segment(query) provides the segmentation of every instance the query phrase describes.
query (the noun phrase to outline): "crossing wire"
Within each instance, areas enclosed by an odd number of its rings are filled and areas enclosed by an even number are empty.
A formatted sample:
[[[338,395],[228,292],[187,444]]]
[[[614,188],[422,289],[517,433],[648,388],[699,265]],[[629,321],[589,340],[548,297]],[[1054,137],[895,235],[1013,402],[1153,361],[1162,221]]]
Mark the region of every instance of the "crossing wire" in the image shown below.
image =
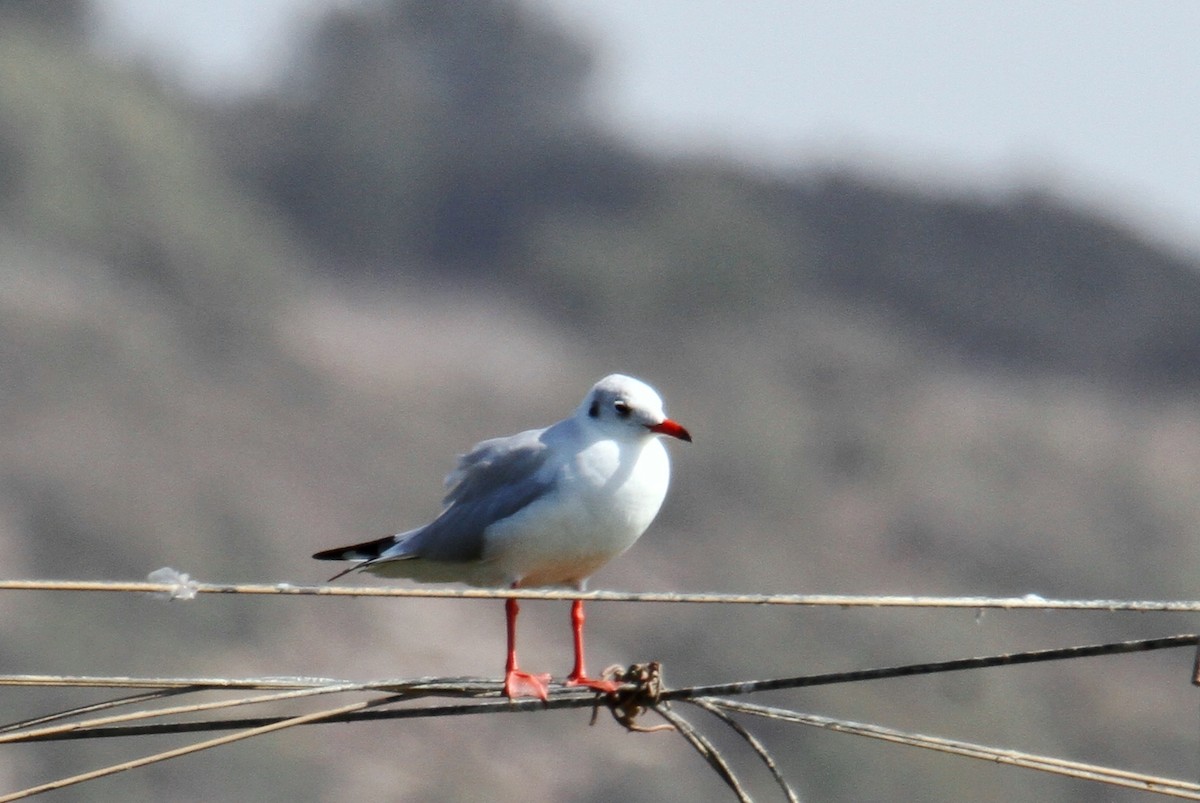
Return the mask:
[[[785,689],[1200,645],[1200,634],[1183,634],[1167,637],[1049,649],[862,670],[677,688],[655,687],[651,695],[645,683],[627,683],[611,697],[555,686],[548,701],[506,701],[498,680],[474,678],[423,678],[361,682],[320,678],[141,678],[50,675],[0,675],[0,686],[133,689],[138,693],[0,726],[0,744],[237,729],[232,733],[0,796],[0,803],[11,801],[291,727],[322,723],[579,708],[609,708],[620,723],[632,730],[656,730],[639,725],[636,718],[651,712],[663,718],[706,760],[739,799],[748,799],[747,791],[710,739],[669,705],[673,702],[696,707],[730,728],[756,752],[789,801],[798,799],[767,749],[734,715],[760,717],[810,726],[1182,798],[1200,800],[1200,784],[902,731],[717,697]],[[818,606],[885,608],[1012,609],[1151,612],[1200,612],[1200,600],[1048,599],[1032,594],[1019,597],[744,594],[604,591],[460,589],[203,583],[171,571],[164,583],[160,576],[148,582],[0,580],[0,591],[103,592],[151,594],[172,599],[192,599],[201,594],[509,599],[578,599],[620,602]],[[299,715],[134,724],[143,720],[352,691],[379,694],[373,699]],[[250,689],[267,693],[227,700],[111,713],[117,709],[176,695]],[[387,706],[433,696],[467,698],[466,702],[399,708]],[[83,721],[77,717],[104,713]]]

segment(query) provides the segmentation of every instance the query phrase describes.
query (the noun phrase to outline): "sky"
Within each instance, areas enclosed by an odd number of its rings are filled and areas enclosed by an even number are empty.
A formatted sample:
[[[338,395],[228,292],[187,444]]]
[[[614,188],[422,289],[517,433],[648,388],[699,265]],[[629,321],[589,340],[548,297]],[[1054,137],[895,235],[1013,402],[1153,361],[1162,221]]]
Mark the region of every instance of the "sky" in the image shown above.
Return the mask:
[[[801,173],[833,165],[849,166],[913,183],[983,193],[1038,189],[1131,223],[1169,247],[1200,257],[1200,64],[1194,39],[1200,28],[1200,3],[1183,0],[1040,0],[862,0],[722,2],[703,0],[522,0],[526,6],[547,11],[594,46],[599,57],[592,98],[597,117],[641,147],[660,153],[707,153],[763,168]],[[156,58],[189,85],[207,92],[244,91],[268,85],[288,58],[287,44],[328,7],[357,5],[357,0],[94,0],[106,19],[104,40],[118,52]]]

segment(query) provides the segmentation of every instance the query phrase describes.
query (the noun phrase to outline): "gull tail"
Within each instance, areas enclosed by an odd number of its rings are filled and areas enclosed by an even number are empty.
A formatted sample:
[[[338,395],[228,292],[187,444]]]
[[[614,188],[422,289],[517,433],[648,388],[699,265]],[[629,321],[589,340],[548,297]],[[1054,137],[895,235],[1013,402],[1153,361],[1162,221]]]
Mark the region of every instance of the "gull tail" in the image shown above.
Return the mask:
[[[330,549],[321,551],[312,555],[313,559],[324,560],[341,560],[358,561],[357,563],[331,577],[330,582],[352,572],[363,569],[373,563],[385,557],[385,553],[400,542],[400,536],[390,535],[385,537],[357,544]]]

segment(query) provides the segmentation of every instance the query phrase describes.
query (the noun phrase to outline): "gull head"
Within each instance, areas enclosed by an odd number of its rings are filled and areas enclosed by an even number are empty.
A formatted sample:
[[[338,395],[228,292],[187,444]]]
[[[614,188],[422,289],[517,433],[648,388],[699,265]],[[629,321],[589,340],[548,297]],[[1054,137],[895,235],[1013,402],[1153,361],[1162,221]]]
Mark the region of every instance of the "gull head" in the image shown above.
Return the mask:
[[[617,435],[639,438],[661,434],[689,442],[693,439],[684,427],[667,417],[664,411],[662,399],[654,389],[640,380],[620,374],[612,374],[596,383],[580,405],[577,414],[580,419]]]

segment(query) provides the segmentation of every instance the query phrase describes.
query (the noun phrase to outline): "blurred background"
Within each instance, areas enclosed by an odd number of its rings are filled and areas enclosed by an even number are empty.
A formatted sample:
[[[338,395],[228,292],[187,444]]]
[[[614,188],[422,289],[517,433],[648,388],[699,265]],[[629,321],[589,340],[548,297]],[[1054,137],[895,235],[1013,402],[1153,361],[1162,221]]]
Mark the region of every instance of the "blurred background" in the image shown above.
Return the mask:
[[[232,0],[0,0],[0,537],[6,578],[137,580],[165,565],[204,581],[318,583],[331,573],[311,552],[416,526],[435,514],[453,457],[482,438],[549,423],[568,413],[600,375],[623,370],[655,384],[696,442],[673,449],[675,482],[659,520],[637,546],[594,577],[592,588],[746,592],[956,594],[1136,598],[1197,598],[1200,461],[1200,68],[1193,42],[1200,9],[1187,3],[654,3],[616,1]],[[678,736],[627,733],[577,712],[300,728],[53,793],[54,800],[725,800],[728,791]],[[219,676],[304,675],[354,678],[500,674],[504,616],[499,602],[227,597],[175,603],[132,596],[8,592],[0,609],[0,673]],[[1188,655],[1172,652],[765,694],[758,702],[1188,779],[1200,772],[1200,730]],[[672,685],[796,675],[1188,631],[1183,615],[790,610],[592,603],[588,627],[592,666],[660,659]],[[752,723],[806,800],[1133,800],[1100,786],[837,735]],[[195,740],[188,737],[18,746],[0,751],[0,791],[10,791]],[[522,610],[523,665],[563,674],[571,653],[566,603],[528,603]],[[98,697],[6,690],[5,723]],[[757,797],[778,794],[744,749],[717,735]]]

